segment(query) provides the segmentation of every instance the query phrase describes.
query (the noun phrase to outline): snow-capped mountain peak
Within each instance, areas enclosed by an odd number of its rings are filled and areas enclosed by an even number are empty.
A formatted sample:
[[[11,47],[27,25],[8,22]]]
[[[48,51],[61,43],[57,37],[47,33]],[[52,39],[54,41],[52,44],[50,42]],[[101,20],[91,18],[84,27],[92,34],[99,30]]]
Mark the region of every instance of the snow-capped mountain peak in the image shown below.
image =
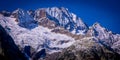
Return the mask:
[[[87,28],[89,27],[83,22],[81,18],[80,18],[76,15],[68,10],[67,8],[61,7],[50,7],[48,8],[42,8],[35,10],[26,11],[22,9],[18,9],[14,11],[6,16],[6,12],[1,14],[0,12],[0,23],[4,28],[11,36],[14,40],[15,44],[19,46],[20,50],[27,55],[32,59],[34,57],[36,58],[37,56],[36,57],[37,53],[39,55],[40,52],[44,50],[44,53],[51,54],[52,54],[64,51],[65,49],[65,54],[68,49],[68,53],[70,52],[75,53],[77,49],[79,51],[84,51],[85,49],[85,52],[89,50],[90,54],[94,49],[96,51],[92,54],[97,54],[97,50],[100,51],[101,54],[101,50],[98,48],[100,47],[104,48],[105,45],[105,49],[109,50],[113,53],[113,50],[116,51],[120,54],[119,44],[120,42],[120,35],[118,34],[113,34],[112,31],[110,31],[100,25],[100,23],[94,23],[91,27]],[[29,53],[25,51],[26,47],[29,47],[30,49]],[[78,55],[80,54],[77,51]],[[52,59],[50,60],[54,60],[56,59]],[[96,47],[98,49],[96,50]],[[63,57],[65,56],[63,55],[62,55]],[[103,55],[99,56],[101,57]],[[28,54],[31,53],[30,55]],[[69,49],[70,47],[70,51]],[[110,49],[114,49],[112,50]],[[71,55],[70,53],[69,55]],[[77,56],[76,54],[75,56]],[[72,60],[74,60],[73,58]],[[79,58],[78,60],[80,60]],[[86,60],[88,60],[87,58]],[[36,59],[37,60],[38,58]]]
[[[11,16],[15,18],[16,18],[16,22],[18,22],[18,25],[22,27],[29,28],[30,29],[35,27],[36,26],[38,25],[36,24],[34,19],[31,15],[30,16],[28,12],[23,10],[23,9],[18,8],[17,10],[13,11],[12,15]]]
[[[101,40],[109,37],[109,31],[100,25],[101,24],[97,22],[93,24],[94,25],[90,27],[88,31],[89,31],[89,34],[100,38]],[[91,31],[91,32],[90,33],[90,31]]]
[[[34,12],[36,12],[35,15],[35,19],[39,20],[40,18],[41,20],[41,16],[43,18],[48,18],[48,19],[53,21],[58,25],[65,28],[66,29],[67,29],[72,32],[74,31],[74,34],[84,34],[88,28],[87,27],[83,21],[78,17],[74,14],[68,11],[68,9],[63,7],[57,8],[59,7],[53,7],[51,8],[45,8],[39,9]]]
[[[106,44],[108,46],[112,46],[114,42],[118,41],[119,39],[119,35],[111,33],[113,32],[111,31],[110,31],[107,29],[101,26],[100,23],[97,22],[92,25],[94,26],[91,26],[87,32],[87,35],[96,37],[102,42],[104,43],[102,44]]]
[[[93,27],[96,29],[100,29],[104,28],[100,25],[101,24],[97,22],[93,24]]]

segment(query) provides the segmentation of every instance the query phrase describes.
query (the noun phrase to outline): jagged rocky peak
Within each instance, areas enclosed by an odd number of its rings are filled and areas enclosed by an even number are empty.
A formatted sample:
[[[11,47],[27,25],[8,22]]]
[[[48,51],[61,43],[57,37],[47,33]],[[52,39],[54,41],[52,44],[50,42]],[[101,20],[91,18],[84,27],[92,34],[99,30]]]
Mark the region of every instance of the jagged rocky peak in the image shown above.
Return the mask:
[[[21,52],[25,53],[25,55],[34,60],[39,60],[37,59],[46,58],[42,60],[71,60],[96,60],[98,57],[98,60],[107,60],[109,59],[114,60],[118,60],[114,58],[118,56],[117,55],[116,53],[119,53],[120,55],[120,40],[120,35],[118,34],[114,34],[103,27],[98,23],[92,24],[94,25],[88,28],[86,24],[78,17],[73,13],[69,12],[67,8],[61,7],[52,7],[50,8],[42,8],[35,10],[30,10],[26,11],[21,9],[18,9],[13,12],[12,13],[10,17],[9,16],[5,16],[2,14],[0,14],[0,23],[11,36],[14,39],[15,43],[19,48]],[[4,34],[1,34],[1,36],[4,36]],[[53,58],[59,58],[57,59],[51,59]],[[27,28],[32,28],[31,30]],[[12,44],[8,45],[11,46],[11,45]],[[11,53],[10,56],[12,56]],[[9,50],[12,51],[14,50]],[[8,42],[10,42],[9,40]],[[3,42],[2,44],[4,44]],[[5,46],[7,46],[6,44]],[[83,35],[80,35],[81,34]],[[17,49],[18,51],[18,48]],[[115,57],[112,57],[113,56]]]
[[[17,10],[13,11],[12,15],[10,16],[16,18],[16,22],[18,22],[18,25],[22,27],[28,28],[32,28],[35,27],[36,23],[35,25],[35,21],[33,17],[29,14],[30,12],[29,11],[25,11],[22,9],[18,8]]]
[[[46,13],[45,8],[40,8],[42,9],[38,9],[35,11],[35,15],[34,19],[37,20],[42,19],[40,18],[45,18],[46,17]]]
[[[18,18],[22,18],[28,16],[29,16],[35,12],[32,10],[30,10],[26,11],[20,8],[19,8],[15,10],[14,10],[11,15],[11,17]],[[33,18],[32,16],[31,18]]]
[[[35,13],[34,12],[36,11],[32,10],[28,10],[27,13],[33,17],[34,17]]]
[[[101,24],[97,22],[93,24],[92,28],[97,31],[100,32],[104,32],[102,33],[109,32],[110,34],[110,31],[101,25]],[[111,31],[111,33],[112,33],[112,32]]]
[[[86,36],[91,36],[89,37],[93,36],[91,37],[96,37],[102,42],[104,42],[102,43],[108,46],[112,46],[114,42],[118,41],[119,35],[113,34],[112,32],[105,28],[100,25],[101,24],[97,22],[92,25],[94,26],[89,27],[89,29],[86,34]]]
[[[87,30],[86,36],[98,36],[99,32],[99,30],[102,31],[100,30],[104,28],[97,22],[95,23],[91,26],[90,25],[88,32]]]
[[[46,15],[51,15],[49,16],[54,17],[58,19],[61,19],[63,13],[65,13],[67,16],[68,12],[67,14],[66,11],[67,13],[66,8],[60,7],[61,8],[56,7],[52,7],[50,8],[42,8],[38,9],[35,11],[36,17],[36,18],[40,19],[39,18],[45,17],[49,17]]]
[[[96,36],[100,37],[100,39],[110,38],[109,37],[109,31],[100,25],[100,23],[96,22],[97,23],[93,24],[93,28],[96,34]]]
[[[23,13],[25,11],[23,9],[19,8],[14,11],[12,12],[15,13]]]
[[[19,8],[17,9],[16,10],[12,12],[11,17],[18,18],[18,16],[25,13],[26,12],[22,9]]]
[[[110,31],[107,29],[101,26],[100,23],[96,22],[96,24],[95,22],[91,28],[93,29],[100,34],[102,34],[108,36],[108,34],[111,35],[116,35],[116,36],[120,34],[112,33],[114,32]]]
[[[53,7],[51,8],[47,8],[47,10],[46,10],[48,14],[59,19],[63,16],[61,15],[66,16],[64,15],[69,16],[70,14],[70,13],[67,8],[61,7]]]
[[[97,22],[93,24],[93,28],[97,30],[98,29],[102,29],[104,28],[100,25],[101,24]]]
[[[100,39],[100,40],[104,42],[104,44],[111,46],[117,39],[116,38],[115,34],[111,34],[113,33],[107,29],[103,27],[99,24],[94,24],[93,27],[95,36]]]
[[[15,18],[17,19],[14,21],[18,22],[18,26],[19,25],[22,27],[28,28],[28,27],[30,28],[31,26],[34,27],[36,26],[32,26],[31,24],[35,25],[36,22],[42,22],[40,21],[44,20],[48,19],[46,20],[51,21],[55,23],[54,25],[56,25],[64,28],[70,31],[71,33],[76,34],[84,34],[88,29],[87,25],[78,17],[73,13],[70,12],[70,10],[69,12],[67,8],[61,7],[51,7],[47,8],[42,8],[35,10],[30,10],[26,11],[22,9],[19,8],[11,13],[10,16],[10,17]]]
[[[86,32],[88,28],[86,24],[78,17],[73,13],[69,12],[67,8],[61,7],[53,7],[49,8],[45,8],[37,9],[35,12],[35,18],[34,16],[35,20],[39,20],[38,21],[42,19],[47,18],[50,20],[54,21],[57,25],[61,26],[75,34],[82,34]]]

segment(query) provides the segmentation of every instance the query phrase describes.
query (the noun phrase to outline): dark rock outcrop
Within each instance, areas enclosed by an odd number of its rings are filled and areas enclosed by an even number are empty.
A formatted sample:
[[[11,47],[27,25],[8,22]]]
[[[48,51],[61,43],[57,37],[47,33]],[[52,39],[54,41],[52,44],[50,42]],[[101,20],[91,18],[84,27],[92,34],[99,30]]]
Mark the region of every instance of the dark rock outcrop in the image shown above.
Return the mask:
[[[42,59],[44,59],[46,55],[46,53],[45,49],[42,49],[42,50],[34,54],[32,57],[33,60],[37,60],[41,58]]]
[[[4,28],[0,25],[0,60],[28,60],[26,56],[25,58],[25,56],[19,49],[15,44],[13,40],[10,35],[6,32]]]

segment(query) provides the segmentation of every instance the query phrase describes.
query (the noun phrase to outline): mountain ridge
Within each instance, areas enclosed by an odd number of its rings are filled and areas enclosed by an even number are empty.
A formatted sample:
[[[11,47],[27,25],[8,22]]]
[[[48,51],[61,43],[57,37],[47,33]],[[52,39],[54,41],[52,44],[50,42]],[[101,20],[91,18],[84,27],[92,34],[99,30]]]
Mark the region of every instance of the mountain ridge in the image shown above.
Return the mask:
[[[118,34],[114,34],[110,31],[103,27],[98,23],[94,23],[92,26],[88,27],[88,25],[82,21],[78,16],[73,13],[69,12],[67,8],[61,7],[62,8],[57,7],[53,7],[49,8],[42,8],[32,11],[25,11],[21,9],[18,9],[14,11],[10,14],[10,13],[8,14],[7,12],[1,13],[0,18],[0,23],[4,28],[10,35],[14,40],[15,44],[18,46],[21,51],[23,51],[25,50],[25,52],[30,59],[47,59],[46,56],[50,58],[48,60],[51,59],[49,55],[59,54],[55,57],[52,58],[56,60],[58,60],[62,58],[63,60],[66,59],[66,55],[67,53],[64,52],[69,52],[69,48],[72,49],[70,52],[73,56],[78,57],[71,51],[75,51],[76,53],[76,48],[80,51],[85,48],[85,50],[86,51],[93,54],[93,55],[98,53],[97,52],[102,52],[101,51],[105,50],[103,53],[107,54],[106,50],[109,51],[110,51],[110,55],[113,54],[112,56],[116,55],[114,56],[112,60],[117,59],[120,53],[119,45],[120,39],[120,35]],[[26,47],[29,47],[30,50],[28,54],[25,49]],[[104,55],[106,56],[103,56],[104,60],[107,60],[108,55]],[[87,50],[86,49],[93,50],[97,50],[97,51],[92,52]],[[98,49],[99,47],[104,50],[99,50]],[[98,54],[98,57],[101,58],[102,57]],[[93,59],[97,57],[93,56]],[[75,58],[73,59],[77,59],[79,60],[79,58]],[[89,37],[93,37],[91,38],[89,40]],[[45,52],[43,53],[40,52],[43,51]],[[96,47],[97,48],[92,48],[92,47]],[[69,58],[67,58],[67,60],[69,60]],[[82,60],[83,57],[81,56],[82,57],[81,60]],[[74,46],[74,48],[71,47]],[[103,55],[101,53],[99,54]],[[43,56],[41,55],[43,54]],[[65,55],[63,55],[64,53]],[[79,55],[78,53],[77,55]],[[98,59],[100,60],[102,59]],[[74,45],[75,44],[77,45]],[[81,48],[78,48],[79,47]],[[40,57],[39,55],[40,54]],[[64,56],[61,56],[62,55]]]

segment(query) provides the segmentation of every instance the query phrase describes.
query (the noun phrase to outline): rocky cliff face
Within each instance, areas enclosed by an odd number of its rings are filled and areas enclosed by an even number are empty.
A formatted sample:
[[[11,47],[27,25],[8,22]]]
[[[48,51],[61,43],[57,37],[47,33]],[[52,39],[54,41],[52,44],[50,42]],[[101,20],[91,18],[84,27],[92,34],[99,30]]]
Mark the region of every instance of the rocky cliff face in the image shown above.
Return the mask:
[[[101,43],[97,42],[97,39],[95,38],[90,37],[86,37],[82,39],[75,42],[75,44],[74,44],[68,48],[63,50],[63,53],[62,51],[56,59],[59,60],[119,60],[120,59],[119,55],[120,57],[120,55],[111,49],[111,47],[109,47],[105,45],[104,45]]]
[[[1,46],[1,54],[5,53],[5,58],[8,57],[14,60],[13,57],[15,54],[15,60],[19,60],[16,58],[19,58],[20,60],[24,60],[25,56],[27,59],[36,60],[119,60],[120,54],[119,44],[120,40],[120,36],[119,34],[115,34],[103,27],[98,23],[93,24],[93,26],[88,27],[82,20],[73,13],[69,12],[67,8],[61,7],[60,8],[56,7],[51,7],[53,8],[42,8],[35,10],[23,11],[25,10],[19,9],[18,9],[12,12],[5,12],[5,11],[0,13],[0,24],[1,24],[3,28],[1,28],[0,32],[6,31],[5,33],[1,33],[0,37],[2,38],[1,42],[0,44],[4,44],[2,45]],[[9,52],[12,55],[9,57]],[[8,38],[4,38],[3,40],[3,37],[7,37]],[[4,58],[4,55],[0,55],[3,56]],[[7,46],[9,45],[10,47]],[[14,52],[11,51],[16,51]]]
[[[18,47],[15,45],[14,41],[10,35],[6,32],[4,28],[0,25],[0,60],[28,60],[24,53],[20,51]]]

